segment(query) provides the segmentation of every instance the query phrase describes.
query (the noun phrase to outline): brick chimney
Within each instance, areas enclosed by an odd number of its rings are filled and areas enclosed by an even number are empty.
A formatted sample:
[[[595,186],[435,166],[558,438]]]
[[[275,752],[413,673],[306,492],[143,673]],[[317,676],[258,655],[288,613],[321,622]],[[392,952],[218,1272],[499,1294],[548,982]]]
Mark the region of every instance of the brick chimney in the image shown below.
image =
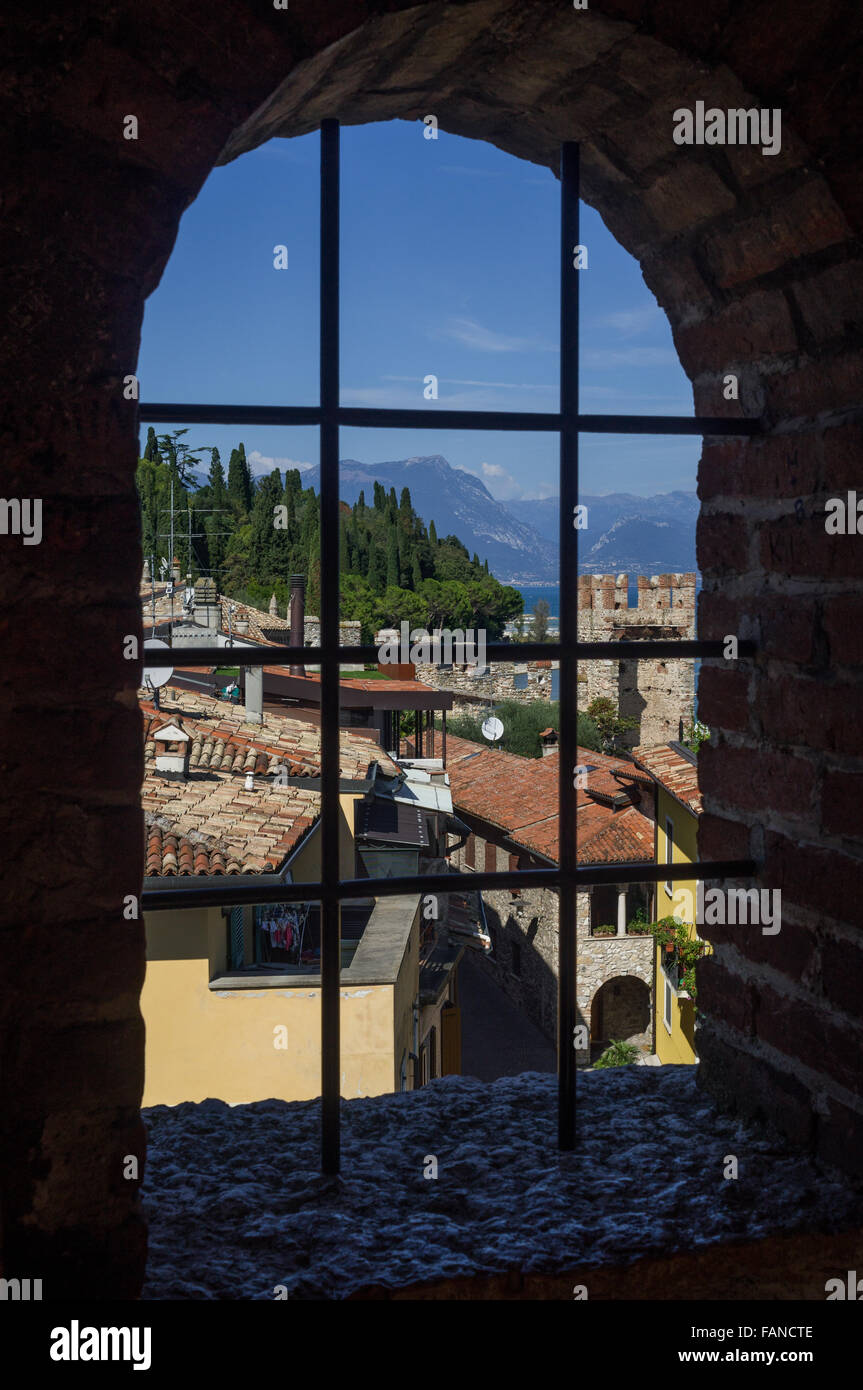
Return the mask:
[[[293,575],[291,579],[289,612],[290,620],[290,646],[300,647],[305,644],[304,633],[305,609],[305,575]],[[305,676],[305,667],[301,664],[292,664],[289,669],[291,675],[300,676]]]

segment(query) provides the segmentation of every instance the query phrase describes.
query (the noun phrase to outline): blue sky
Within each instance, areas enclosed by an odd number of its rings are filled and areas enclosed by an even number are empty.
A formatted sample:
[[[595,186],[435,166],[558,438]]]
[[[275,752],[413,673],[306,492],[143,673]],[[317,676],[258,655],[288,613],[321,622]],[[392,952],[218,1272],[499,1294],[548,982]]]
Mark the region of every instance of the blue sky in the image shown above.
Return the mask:
[[[438,140],[425,140],[422,123],[397,122],[342,128],[341,403],[426,409],[554,410],[558,405],[559,186],[552,174],[487,145],[440,132]],[[319,138],[317,133],[295,140],[275,140],[212,174],[183,218],[175,248],[160,285],[147,302],[138,371],[143,400],[312,405],[317,400]],[[583,206],[581,236],[590,260],[581,280],[581,409],[588,413],[692,414],[692,392],[674,351],[670,329],[632,258],[615,242],[594,210]],[[344,429],[339,453],[371,463],[437,452],[481,478],[494,496],[506,501],[557,494],[556,435]],[[582,493],[625,491],[645,495],[694,487],[700,440],[668,437],[581,436]],[[316,429],[194,426],[184,438],[194,445],[218,445],[224,461],[241,437],[257,472],[318,462]],[[422,382],[429,373],[438,376],[439,401],[425,401]],[[274,269],[273,247],[287,246],[288,269]]]

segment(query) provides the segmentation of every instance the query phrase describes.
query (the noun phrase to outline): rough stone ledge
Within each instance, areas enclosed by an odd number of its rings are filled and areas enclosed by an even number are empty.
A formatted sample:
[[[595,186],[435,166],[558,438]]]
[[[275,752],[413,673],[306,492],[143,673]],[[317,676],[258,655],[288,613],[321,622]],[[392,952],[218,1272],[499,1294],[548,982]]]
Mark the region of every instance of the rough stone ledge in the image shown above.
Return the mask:
[[[342,1175],[327,1179],[319,1173],[319,1102],[270,1101],[234,1107],[214,1100],[144,1111],[150,1136],[144,1201],[151,1231],[147,1298],[272,1299],[279,1283],[295,1298],[389,1297],[397,1290],[420,1297],[498,1297],[559,1297],[571,1270],[589,1271],[596,1297],[648,1297],[665,1265],[711,1278],[711,1251],[718,1251],[727,1289],[732,1283],[722,1249],[761,1251],[730,1259],[754,1259],[765,1287],[792,1287],[784,1251],[790,1235],[819,1242],[821,1265],[835,1257],[842,1266],[824,1277],[844,1276],[850,1231],[863,1224],[863,1194],[784,1146],[778,1139],[719,1112],[696,1085],[696,1067],[631,1067],[579,1076],[579,1149],[570,1155],[556,1151],[556,1079],[532,1072],[486,1085],[470,1078],[442,1077],[420,1091],[343,1102]],[[739,1177],[723,1178],[727,1155],[737,1156]],[[437,1179],[422,1176],[430,1155],[438,1159]],[[752,1280],[737,1296],[753,1296]],[[686,1297],[701,1296],[690,1281]]]

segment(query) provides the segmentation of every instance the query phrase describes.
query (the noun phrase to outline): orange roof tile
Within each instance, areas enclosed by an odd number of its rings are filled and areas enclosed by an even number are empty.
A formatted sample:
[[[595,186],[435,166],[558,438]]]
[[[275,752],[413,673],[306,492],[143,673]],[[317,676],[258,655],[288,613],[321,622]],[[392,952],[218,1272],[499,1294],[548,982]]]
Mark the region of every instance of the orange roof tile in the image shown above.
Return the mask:
[[[633,750],[633,756],[639,766],[643,768],[680,803],[697,815],[702,812],[702,798],[698,780],[698,766],[676,751],[670,744],[655,746],[639,746]]]
[[[559,854],[559,819],[558,804],[559,752],[537,759],[526,758],[448,735],[446,764],[455,808],[502,829],[511,840],[555,862]],[[579,748],[577,752],[579,764],[590,768],[586,788],[578,788],[576,798],[576,833],[579,864],[614,863],[652,861],[654,850],[654,821],[637,802],[638,788],[649,788],[652,779],[627,760]]]

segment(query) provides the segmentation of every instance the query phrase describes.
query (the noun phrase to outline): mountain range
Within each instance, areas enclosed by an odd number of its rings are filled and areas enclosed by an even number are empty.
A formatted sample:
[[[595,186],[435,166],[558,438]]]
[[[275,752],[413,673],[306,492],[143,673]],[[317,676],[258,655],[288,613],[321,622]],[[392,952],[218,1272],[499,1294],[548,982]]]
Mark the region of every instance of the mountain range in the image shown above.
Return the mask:
[[[500,581],[517,585],[551,583],[558,579],[558,498],[529,499],[507,504],[492,497],[483,482],[472,474],[452,467],[442,455],[434,455],[370,464],[351,459],[341,460],[339,494],[344,501],[354,503],[363,489],[370,504],[375,481],[394,488],[399,498],[403,487],[409,487],[413,507],[428,525],[433,519],[439,538],[454,533],[473,555],[475,551]],[[588,509],[588,529],[578,532],[580,572],[647,574],[695,570],[695,523],[699,506],[696,493],[677,491],[649,497],[623,493],[580,497]],[[321,487],[318,467],[303,471],[303,486]]]

